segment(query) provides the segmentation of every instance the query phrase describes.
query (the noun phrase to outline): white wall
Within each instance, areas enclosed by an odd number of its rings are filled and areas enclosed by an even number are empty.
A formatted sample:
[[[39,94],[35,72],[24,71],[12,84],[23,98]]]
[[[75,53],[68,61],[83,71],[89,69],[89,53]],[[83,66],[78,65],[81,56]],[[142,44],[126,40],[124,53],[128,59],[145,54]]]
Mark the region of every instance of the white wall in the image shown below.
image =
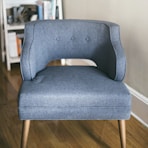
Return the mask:
[[[146,97],[143,98],[147,98],[144,101],[145,104],[148,104],[148,0],[63,0],[64,4],[64,15],[66,19],[94,19],[112,21],[118,23],[121,27],[121,34],[122,44],[125,50],[125,52],[127,59],[127,69],[126,76],[125,80],[128,85],[133,88],[139,93],[140,93]],[[134,100],[133,102],[133,110],[138,110],[137,103],[134,107]],[[146,113],[148,110],[146,107],[144,111],[145,115],[144,118],[147,118],[146,122],[148,118]],[[142,106],[139,110],[143,109]]]

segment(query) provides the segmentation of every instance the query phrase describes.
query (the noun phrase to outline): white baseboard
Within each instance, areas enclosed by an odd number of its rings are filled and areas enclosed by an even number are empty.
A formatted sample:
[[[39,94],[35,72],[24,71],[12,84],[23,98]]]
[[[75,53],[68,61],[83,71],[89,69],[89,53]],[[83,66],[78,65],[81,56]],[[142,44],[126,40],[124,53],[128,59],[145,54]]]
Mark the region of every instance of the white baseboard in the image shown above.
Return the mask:
[[[148,105],[148,98],[143,95],[131,87],[129,85],[125,84],[129,90],[132,95],[133,95],[138,99],[147,105]]]
[[[134,117],[145,126],[148,127],[148,98],[137,91],[128,85],[126,83],[126,85],[133,97],[132,98],[132,116]]]
[[[132,111],[131,115],[135,118],[141,123],[148,128],[148,124],[144,122],[141,118],[134,113]]]

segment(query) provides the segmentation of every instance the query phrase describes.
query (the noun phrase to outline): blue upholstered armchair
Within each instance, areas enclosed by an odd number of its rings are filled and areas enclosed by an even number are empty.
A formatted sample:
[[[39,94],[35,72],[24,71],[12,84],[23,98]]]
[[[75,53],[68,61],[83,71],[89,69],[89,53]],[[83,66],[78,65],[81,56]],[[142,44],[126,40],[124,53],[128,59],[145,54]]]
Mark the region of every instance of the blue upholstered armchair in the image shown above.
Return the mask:
[[[110,22],[86,20],[47,20],[45,21],[37,21],[26,24],[25,29],[25,36],[22,54],[21,57],[21,72],[23,81],[20,89],[18,101],[19,101],[18,106],[19,117],[23,122],[22,147],[25,148],[27,143],[30,121],[33,120],[118,120],[121,142],[121,147],[126,148],[125,120],[130,119],[131,101],[131,97],[127,89],[122,81],[125,75],[126,61],[123,49],[120,42],[119,25]],[[46,66],[51,61],[63,58],[65,59],[72,58],[78,58],[89,59],[95,62],[97,66]]]

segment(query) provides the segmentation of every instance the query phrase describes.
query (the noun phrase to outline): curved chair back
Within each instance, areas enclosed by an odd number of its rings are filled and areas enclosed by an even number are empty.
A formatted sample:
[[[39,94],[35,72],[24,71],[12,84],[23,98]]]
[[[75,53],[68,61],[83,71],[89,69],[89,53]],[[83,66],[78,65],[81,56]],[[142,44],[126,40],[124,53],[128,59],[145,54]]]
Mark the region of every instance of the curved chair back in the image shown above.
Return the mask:
[[[122,80],[124,76],[125,68],[125,57],[122,58],[122,62],[118,60],[118,56],[123,55],[123,51],[120,43],[119,26],[116,24],[99,21],[71,20],[59,21],[61,20],[54,21],[49,20],[45,21],[40,21],[32,23],[27,23],[25,31],[25,36],[26,36],[23,48],[23,52],[21,60],[21,64],[22,68],[23,78],[28,80],[33,79],[37,72],[43,69],[50,61],[65,58],[65,59],[70,58],[77,58],[90,59],[94,61],[101,70],[105,72],[113,79],[118,80]],[[116,46],[121,47],[116,52]],[[119,64],[120,67],[122,63],[122,67],[117,68]],[[31,69],[28,73],[27,69]]]

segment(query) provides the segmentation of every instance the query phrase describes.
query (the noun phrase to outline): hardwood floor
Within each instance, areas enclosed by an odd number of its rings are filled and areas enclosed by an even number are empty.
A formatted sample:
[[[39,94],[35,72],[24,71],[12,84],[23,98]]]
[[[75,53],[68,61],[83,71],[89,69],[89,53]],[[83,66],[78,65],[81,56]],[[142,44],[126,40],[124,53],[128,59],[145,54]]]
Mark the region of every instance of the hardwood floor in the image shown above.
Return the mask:
[[[29,136],[28,144],[28,148],[111,148],[120,148],[120,143],[118,129],[118,125],[117,121],[32,121]],[[12,68],[11,72],[7,72],[5,64],[0,62],[0,148],[20,148],[20,139],[21,135],[22,121],[19,120],[17,110],[17,96],[19,88],[21,83],[21,79],[19,67],[19,64],[12,64]],[[148,148],[148,129],[132,117],[127,123],[127,148]]]

